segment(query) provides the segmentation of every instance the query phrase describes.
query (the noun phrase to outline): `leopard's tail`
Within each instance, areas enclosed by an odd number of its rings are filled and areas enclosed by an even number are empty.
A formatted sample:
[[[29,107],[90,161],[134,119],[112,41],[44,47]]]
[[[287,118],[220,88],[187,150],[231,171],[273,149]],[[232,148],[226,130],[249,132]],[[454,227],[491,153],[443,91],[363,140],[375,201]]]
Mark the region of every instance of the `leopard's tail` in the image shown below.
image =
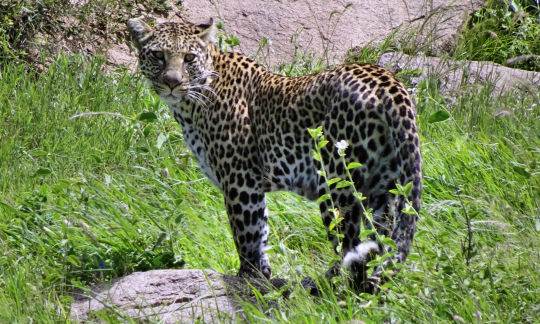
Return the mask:
[[[421,202],[422,180],[422,164],[418,137],[414,115],[400,116],[392,117],[389,110],[385,117],[390,136],[389,140],[393,145],[395,155],[387,161],[380,160],[379,168],[385,167],[388,171],[391,165],[386,163],[397,163],[397,169],[388,183],[380,183],[376,186],[371,188],[365,188],[368,200],[368,207],[373,209],[373,217],[375,221],[382,221],[382,225],[377,229],[378,233],[390,236],[398,249],[391,259],[384,260],[382,267],[376,267],[369,280],[374,281],[381,278],[382,270],[391,262],[403,263],[408,256],[416,227],[416,223]],[[394,250],[386,246],[371,236],[371,240],[360,243],[345,254],[342,261],[342,267],[349,268],[367,264],[375,256]],[[396,195],[389,192],[389,188],[395,188],[396,183],[404,187],[409,183],[413,184],[408,196]],[[413,210],[407,210],[407,202],[411,204]],[[398,126],[396,129],[396,125],[409,125],[408,128]],[[376,167],[372,170],[376,173],[380,170]],[[409,108],[414,111],[414,107]],[[403,122],[404,118],[408,121]]]
[[[380,252],[379,245],[374,241],[368,241],[359,244],[344,255],[342,262],[342,267],[349,269],[352,265],[356,264],[360,264],[365,265],[372,257]]]

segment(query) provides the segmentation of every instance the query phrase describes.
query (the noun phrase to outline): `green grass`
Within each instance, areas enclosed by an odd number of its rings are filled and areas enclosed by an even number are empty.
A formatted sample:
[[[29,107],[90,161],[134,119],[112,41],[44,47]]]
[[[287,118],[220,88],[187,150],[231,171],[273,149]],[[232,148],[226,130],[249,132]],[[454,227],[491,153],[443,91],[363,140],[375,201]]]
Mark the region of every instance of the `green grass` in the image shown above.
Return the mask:
[[[540,3],[536,0],[487,0],[485,6],[473,14],[463,27],[455,49],[454,55],[456,59],[463,59],[479,61],[490,61],[518,68],[540,72]]]
[[[239,265],[220,193],[198,171],[194,160],[182,142],[181,131],[168,116],[168,109],[154,97],[137,76],[124,72],[105,75],[100,59],[87,60],[76,56],[59,58],[42,74],[29,73],[26,66],[2,65],[0,79],[0,289],[0,322],[69,322],[69,292],[136,271],[163,268],[199,268],[234,274]],[[476,322],[537,323],[540,316],[540,234],[540,148],[540,91],[495,97],[489,86],[477,89],[465,89],[451,100],[440,96],[435,80],[427,80],[416,92],[425,170],[424,203],[411,256],[402,272],[377,295],[357,295],[338,283],[335,289],[326,289],[324,298],[312,298],[301,288],[294,286],[289,300],[272,294],[264,298],[275,300],[278,306],[266,313],[257,307],[246,305],[246,317],[252,322],[335,323],[355,319],[370,323],[389,321],[417,323]],[[292,194],[272,193],[269,197],[272,248],[269,253],[275,276],[297,282],[305,276],[318,277],[335,260],[314,204]]]

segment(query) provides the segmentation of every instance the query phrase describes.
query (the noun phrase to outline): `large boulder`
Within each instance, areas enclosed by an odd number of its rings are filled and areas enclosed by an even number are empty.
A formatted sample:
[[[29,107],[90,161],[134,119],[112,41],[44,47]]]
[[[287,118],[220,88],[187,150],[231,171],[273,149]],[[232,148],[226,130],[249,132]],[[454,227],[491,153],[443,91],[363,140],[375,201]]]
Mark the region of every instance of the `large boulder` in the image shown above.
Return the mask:
[[[389,0],[339,1],[317,0],[304,1],[292,0],[255,0],[251,1],[235,0],[182,0],[182,15],[195,22],[207,21],[211,17],[217,17],[223,21],[227,32],[240,39],[239,51],[249,55],[259,53],[258,57],[266,66],[272,66],[280,62],[292,62],[295,54],[314,53],[316,57],[326,57],[330,63],[340,62],[350,48],[356,46],[362,47],[373,41],[377,43],[382,41],[390,34],[398,29],[411,32],[415,46],[421,46],[433,55],[453,40],[460,26],[468,14],[480,8],[485,1],[479,0],[457,0],[453,1],[437,0],[428,1],[406,0]],[[271,42],[271,46],[260,49],[261,41],[264,37]]]

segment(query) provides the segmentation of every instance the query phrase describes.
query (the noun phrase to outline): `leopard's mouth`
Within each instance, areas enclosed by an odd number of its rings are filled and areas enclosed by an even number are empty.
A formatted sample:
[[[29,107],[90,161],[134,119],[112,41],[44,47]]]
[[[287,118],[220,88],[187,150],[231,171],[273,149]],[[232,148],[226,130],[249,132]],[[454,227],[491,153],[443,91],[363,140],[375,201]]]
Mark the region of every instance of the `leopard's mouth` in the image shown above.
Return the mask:
[[[155,87],[156,93],[164,100],[168,101],[175,100],[175,101],[182,100],[185,98],[188,90],[184,87],[180,85],[175,87],[176,88],[172,89],[166,85],[162,84],[156,84]]]

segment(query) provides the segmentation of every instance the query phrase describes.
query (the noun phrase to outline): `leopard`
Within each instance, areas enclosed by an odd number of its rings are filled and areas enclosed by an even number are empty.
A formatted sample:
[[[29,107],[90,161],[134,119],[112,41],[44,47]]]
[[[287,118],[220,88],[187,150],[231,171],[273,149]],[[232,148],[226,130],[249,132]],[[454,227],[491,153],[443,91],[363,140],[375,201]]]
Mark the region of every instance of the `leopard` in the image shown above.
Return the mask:
[[[382,67],[367,63],[347,63],[313,74],[298,76],[286,76],[274,73],[244,54],[220,49],[218,30],[213,19],[206,23],[196,24],[187,21],[158,23],[152,26],[142,17],[128,19],[127,25],[138,60],[139,70],[162,101],[169,105],[171,117],[180,125],[184,139],[207,178],[222,192],[231,232],[239,258],[238,276],[271,278],[271,268],[267,253],[269,229],[266,193],[276,191],[290,191],[317,202],[326,234],[339,260],[326,273],[328,279],[344,272],[357,290],[371,292],[398,272],[385,270],[385,265],[395,264],[398,271],[409,254],[421,206],[422,182],[422,163],[415,104],[405,86],[390,72]],[[327,146],[318,144],[308,130],[321,128]],[[391,255],[377,264],[370,261],[381,255]],[[351,185],[342,185],[329,179],[348,180]],[[391,238],[393,243],[385,242],[380,238]],[[408,189],[396,194],[399,187]],[[360,235],[367,228],[369,235]]]

